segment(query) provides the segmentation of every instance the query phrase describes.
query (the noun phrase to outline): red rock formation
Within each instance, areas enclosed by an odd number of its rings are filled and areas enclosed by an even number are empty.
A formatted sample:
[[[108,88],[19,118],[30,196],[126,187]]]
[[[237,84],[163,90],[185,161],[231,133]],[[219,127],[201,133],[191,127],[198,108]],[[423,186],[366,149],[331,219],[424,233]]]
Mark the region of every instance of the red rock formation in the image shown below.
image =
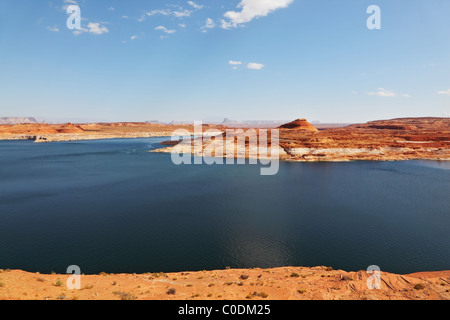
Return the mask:
[[[83,133],[84,131],[79,125],[75,125],[71,123],[67,123],[63,125],[62,124],[59,128],[55,128],[55,130],[59,133]]]
[[[318,129],[316,128],[305,119],[297,119],[297,120],[290,122],[279,127],[279,129],[286,129],[299,131],[312,132],[318,132]]]

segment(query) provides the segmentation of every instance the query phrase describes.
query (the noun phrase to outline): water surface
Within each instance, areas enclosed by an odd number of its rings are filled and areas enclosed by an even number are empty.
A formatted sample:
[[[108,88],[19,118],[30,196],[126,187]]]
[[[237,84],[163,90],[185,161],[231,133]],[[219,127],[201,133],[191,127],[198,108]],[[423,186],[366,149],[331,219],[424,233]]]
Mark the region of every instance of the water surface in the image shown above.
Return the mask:
[[[400,273],[450,269],[450,167],[448,162],[426,161],[327,163],[281,163],[279,173],[274,176],[261,176],[258,165],[204,165],[174,166],[168,154],[148,153],[164,139],[150,138],[36,144],[26,141],[0,142],[0,268],[22,269],[35,272],[65,272],[68,265],[79,265],[83,273],[115,272],[163,272],[212,269],[259,267],[326,265],[346,270],[360,270],[376,263],[385,271]]]

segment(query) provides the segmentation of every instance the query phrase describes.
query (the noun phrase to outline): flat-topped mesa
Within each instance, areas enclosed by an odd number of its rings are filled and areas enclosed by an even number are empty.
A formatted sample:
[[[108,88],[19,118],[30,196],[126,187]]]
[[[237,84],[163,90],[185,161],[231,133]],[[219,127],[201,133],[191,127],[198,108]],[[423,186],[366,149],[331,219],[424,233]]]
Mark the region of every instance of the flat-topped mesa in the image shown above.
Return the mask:
[[[349,128],[364,129],[393,130],[404,131],[426,130],[439,131],[446,131],[450,130],[450,118],[424,117],[422,118],[402,118],[386,120],[382,120],[372,121],[362,124],[356,124],[349,126]]]
[[[316,132],[320,131],[316,128],[310,123],[305,119],[298,119],[293,121],[286,124],[280,126],[279,129],[284,129],[300,131],[307,132]]]
[[[8,125],[23,124],[34,123],[38,123],[38,122],[35,118],[31,117],[0,117],[0,125]]]

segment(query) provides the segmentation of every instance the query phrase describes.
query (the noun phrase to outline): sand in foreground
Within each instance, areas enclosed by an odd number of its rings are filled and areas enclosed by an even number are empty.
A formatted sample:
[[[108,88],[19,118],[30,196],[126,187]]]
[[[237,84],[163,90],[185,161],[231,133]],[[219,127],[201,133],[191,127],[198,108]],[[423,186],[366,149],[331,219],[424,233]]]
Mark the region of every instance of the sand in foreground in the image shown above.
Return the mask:
[[[385,300],[389,299],[436,300],[450,300],[450,271],[428,272],[405,275],[382,273],[381,290],[369,290],[366,283],[369,276],[365,271],[349,272],[323,267],[304,268],[300,267],[284,267],[268,269],[235,269],[210,271],[171,273],[82,275],[81,280],[81,290],[69,290],[65,284],[70,275],[46,275],[15,270],[0,271],[0,300],[153,300],[312,300],[332,300],[336,299],[357,300]]]

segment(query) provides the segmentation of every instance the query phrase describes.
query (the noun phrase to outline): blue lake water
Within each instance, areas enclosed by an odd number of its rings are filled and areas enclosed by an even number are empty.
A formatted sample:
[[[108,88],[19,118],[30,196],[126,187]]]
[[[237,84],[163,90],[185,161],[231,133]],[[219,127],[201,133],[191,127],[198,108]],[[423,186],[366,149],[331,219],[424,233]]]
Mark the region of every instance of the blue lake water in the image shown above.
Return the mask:
[[[274,176],[261,176],[259,165],[173,165],[169,154],[148,153],[164,138],[149,138],[36,144],[26,141],[0,141],[0,267],[46,273],[53,271],[64,274],[68,265],[79,265],[83,273],[118,272],[136,273],[151,272],[191,271],[208,269],[290,266],[310,266],[323,265],[346,270],[362,270],[375,264],[385,271],[401,273],[450,269],[450,162],[425,161],[326,163],[281,163],[279,173]]]

